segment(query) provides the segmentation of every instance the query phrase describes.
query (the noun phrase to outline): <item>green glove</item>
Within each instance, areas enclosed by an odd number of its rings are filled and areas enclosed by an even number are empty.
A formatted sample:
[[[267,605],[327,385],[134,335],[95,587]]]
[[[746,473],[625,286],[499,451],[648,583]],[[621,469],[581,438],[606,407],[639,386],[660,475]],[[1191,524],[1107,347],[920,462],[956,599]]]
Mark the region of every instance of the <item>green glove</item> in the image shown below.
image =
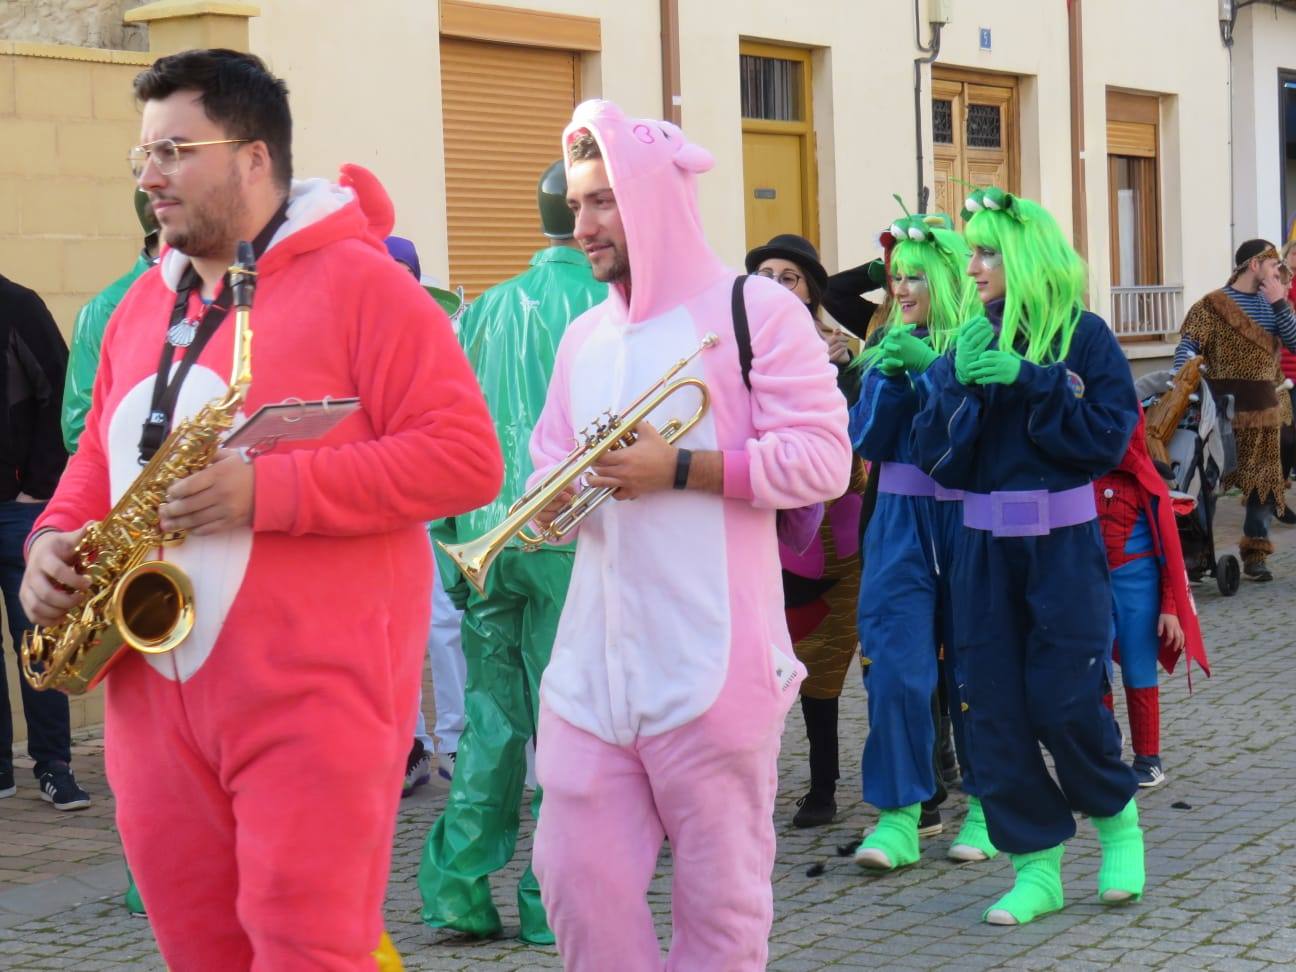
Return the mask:
[[[969,373],[972,380],[981,385],[996,383],[1010,385],[1018,380],[1022,366],[1022,359],[1014,354],[998,350],[984,350],[970,367]]]
[[[926,342],[913,336],[914,325],[902,325],[889,329],[882,342],[882,353],[885,358],[898,360],[906,370],[912,373],[920,373],[926,370],[939,356]]]
[[[985,316],[980,316],[964,323],[959,330],[955,347],[955,370],[957,379],[964,385],[972,384],[974,380],[970,370],[974,362],[989,347],[994,337],[993,327]]]
[[[904,362],[898,358],[888,354],[884,351],[883,356],[878,359],[876,365],[877,369],[883,374],[888,377],[893,377],[904,373],[905,369]]]

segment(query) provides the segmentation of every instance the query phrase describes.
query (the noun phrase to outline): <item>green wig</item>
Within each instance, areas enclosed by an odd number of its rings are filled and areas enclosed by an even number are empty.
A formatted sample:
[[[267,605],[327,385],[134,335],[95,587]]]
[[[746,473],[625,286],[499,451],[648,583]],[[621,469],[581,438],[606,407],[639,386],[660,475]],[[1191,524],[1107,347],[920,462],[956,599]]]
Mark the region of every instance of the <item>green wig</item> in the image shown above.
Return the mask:
[[[952,347],[960,324],[976,313],[978,303],[975,282],[965,273],[971,252],[962,236],[954,230],[948,217],[919,214],[898,220],[883,234],[884,244],[889,244],[888,261],[891,272],[909,275],[922,275],[927,281],[929,300],[926,342],[938,353],[943,354]],[[903,314],[899,302],[895,302],[886,324],[853,364],[858,367],[872,367],[880,356],[880,340],[890,327],[903,324]]]
[[[967,244],[1002,254],[1005,279],[1004,308],[998,348],[1016,353],[1035,364],[1057,362],[1066,356],[1084,305],[1087,286],[1087,265],[1066,239],[1052,215],[1039,204],[995,189],[977,190],[969,198],[964,213],[967,222],[965,232]]]
[[[952,346],[960,324],[973,315],[978,301],[975,283],[966,271],[971,251],[962,236],[953,230],[937,228],[932,230],[933,241],[900,240],[896,244],[891,255],[892,273],[911,275],[922,274],[927,280],[930,303],[927,324],[928,342],[937,353],[944,353]],[[901,308],[896,302],[887,326],[903,323]]]

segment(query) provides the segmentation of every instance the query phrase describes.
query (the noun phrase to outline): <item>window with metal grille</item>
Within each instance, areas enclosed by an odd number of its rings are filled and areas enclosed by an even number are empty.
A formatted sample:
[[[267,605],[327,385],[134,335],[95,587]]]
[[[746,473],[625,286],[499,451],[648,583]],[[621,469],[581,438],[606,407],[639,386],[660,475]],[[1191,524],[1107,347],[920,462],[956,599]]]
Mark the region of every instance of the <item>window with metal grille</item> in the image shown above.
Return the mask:
[[[976,104],[968,104],[966,116],[966,145],[971,148],[987,148],[996,149],[1001,147],[1002,140],[1001,110],[999,105]]]
[[[741,102],[743,118],[780,121],[802,121],[802,64],[797,61],[751,55],[740,55]]]
[[[934,99],[932,103],[932,117],[933,139],[936,143],[945,144],[954,144],[953,113],[953,104],[951,100]]]

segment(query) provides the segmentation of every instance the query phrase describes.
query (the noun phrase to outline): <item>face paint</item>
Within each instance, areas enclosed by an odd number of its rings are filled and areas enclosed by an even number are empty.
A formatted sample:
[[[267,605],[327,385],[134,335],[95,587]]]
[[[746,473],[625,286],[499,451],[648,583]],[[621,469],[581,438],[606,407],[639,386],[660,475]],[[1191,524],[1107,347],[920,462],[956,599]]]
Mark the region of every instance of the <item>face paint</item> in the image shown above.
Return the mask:
[[[901,291],[905,291],[916,294],[921,293],[926,294],[930,288],[926,276],[919,274],[914,275],[894,274],[891,277],[891,288],[893,293],[898,295]]]
[[[979,256],[983,265],[989,270],[997,270],[1003,266],[1003,254],[984,247],[976,247],[975,251],[977,256]]]

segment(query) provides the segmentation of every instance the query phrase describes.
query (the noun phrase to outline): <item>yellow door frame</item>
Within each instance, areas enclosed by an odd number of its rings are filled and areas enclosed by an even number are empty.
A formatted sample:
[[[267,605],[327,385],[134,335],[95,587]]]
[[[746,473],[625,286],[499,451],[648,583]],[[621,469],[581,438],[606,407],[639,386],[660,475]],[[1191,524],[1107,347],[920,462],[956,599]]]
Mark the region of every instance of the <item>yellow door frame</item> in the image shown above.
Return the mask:
[[[811,51],[806,48],[742,39],[740,43],[740,55],[745,55],[791,61],[801,64],[800,121],[788,121],[742,118],[742,132],[794,135],[800,140],[802,165],[801,178],[802,209],[805,235],[815,246],[819,247],[819,223],[817,185],[817,170],[813,118],[813,80]]]

